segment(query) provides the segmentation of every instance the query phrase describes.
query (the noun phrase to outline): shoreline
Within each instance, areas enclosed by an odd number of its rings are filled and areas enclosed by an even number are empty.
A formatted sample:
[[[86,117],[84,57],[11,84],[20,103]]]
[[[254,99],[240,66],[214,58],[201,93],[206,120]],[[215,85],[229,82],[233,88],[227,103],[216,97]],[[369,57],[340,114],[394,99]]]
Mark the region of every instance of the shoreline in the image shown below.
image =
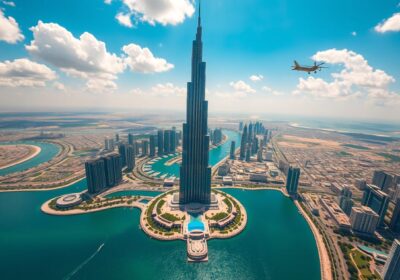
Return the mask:
[[[319,231],[311,219],[304,210],[301,206],[299,202],[295,199],[294,203],[298,209],[301,214],[304,218],[308,224],[313,234],[317,247],[319,257],[321,274],[321,280],[333,280],[331,268],[331,264],[329,256],[327,249],[323,240],[323,238]]]
[[[46,188],[26,189],[14,189],[16,190],[10,189],[6,189],[8,190],[2,189],[0,187],[0,193],[13,192],[34,192],[47,191],[51,191],[60,189],[64,188],[69,187],[74,184],[79,182],[86,178],[85,175],[84,177],[77,179],[65,185],[50,188]]]
[[[32,149],[34,151],[27,156],[15,162],[11,163],[5,165],[0,167],[0,170],[6,169],[25,162],[35,157],[41,152],[41,148],[38,146],[27,144],[18,144],[14,145],[2,145],[5,146],[26,146]]]

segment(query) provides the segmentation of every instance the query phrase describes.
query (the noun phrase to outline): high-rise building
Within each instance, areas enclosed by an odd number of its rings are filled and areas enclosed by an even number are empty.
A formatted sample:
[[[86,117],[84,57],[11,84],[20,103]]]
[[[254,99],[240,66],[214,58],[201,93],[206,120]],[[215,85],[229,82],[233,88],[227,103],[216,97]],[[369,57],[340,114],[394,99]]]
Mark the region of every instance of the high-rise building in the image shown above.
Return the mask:
[[[128,172],[132,172],[135,166],[135,159],[136,155],[135,148],[133,145],[128,145],[126,149],[126,156],[127,170]]]
[[[134,138],[133,134],[129,133],[128,136],[128,144],[130,145],[134,145]]]
[[[101,159],[97,159],[95,160],[87,161],[85,164],[85,169],[87,181],[88,191],[90,194],[94,194],[99,192],[105,188],[106,188],[107,184],[106,179],[104,161]]]
[[[243,129],[243,122],[239,122],[239,131],[242,131]]]
[[[247,143],[251,144],[252,143],[253,133],[253,124],[251,121],[248,127]]]
[[[230,151],[230,159],[234,160],[235,158],[235,145],[236,145],[235,141],[233,141],[231,142]]]
[[[395,239],[392,246],[388,256],[387,260],[383,269],[382,275],[384,280],[396,280],[400,279],[400,241],[396,239]]]
[[[120,134],[116,133],[115,138],[116,143],[118,143],[120,140],[119,135]]]
[[[120,143],[122,144],[119,144],[118,148],[119,154],[121,157],[121,163],[122,167],[125,167],[127,163],[126,158],[126,146],[128,145]]]
[[[170,132],[170,151],[168,152],[173,153],[177,152],[176,151],[177,141],[176,142],[177,137],[176,136],[176,131],[174,127]]]
[[[143,140],[142,143],[142,156],[147,156],[149,153],[149,141],[147,140]]]
[[[162,130],[158,130],[157,136],[158,146],[158,156],[160,156],[164,155],[164,131]]]
[[[343,211],[345,213],[349,216],[354,203],[353,204],[352,197],[352,193],[350,187],[345,185],[343,187],[339,196],[339,203],[338,203],[340,207]]]
[[[362,205],[367,206],[369,207],[379,215],[379,221],[378,226],[382,226],[383,224],[387,209],[389,200],[388,195],[382,191],[376,186],[368,184],[364,192],[362,200]]]
[[[299,181],[300,173],[300,168],[290,166],[288,170],[286,184],[286,189],[289,195],[296,195],[297,193]]]
[[[155,135],[151,135],[150,138],[150,152],[149,156],[151,157],[155,157],[156,153],[156,140],[155,142],[156,138]]]
[[[257,153],[257,161],[259,162],[263,162],[263,156],[262,149],[259,149]]]
[[[206,203],[210,203],[211,197],[211,168],[209,165],[209,135],[207,134],[208,128],[208,103],[205,99],[206,65],[202,58],[203,49],[202,38],[202,32],[200,12],[199,11],[198,24],[196,38],[193,42],[191,82],[188,82],[186,122],[183,126],[183,141],[182,164],[180,170],[180,190],[179,197],[180,203],[184,204],[193,202]]]
[[[250,162],[251,160],[251,145],[248,145],[246,151],[246,162]]]
[[[122,179],[122,171],[121,158],[119,154],[114,153],[106,156],[103,158],[104,164],[107,187],[111,187],[116,185],[120,183]]]
[[[246,151],[247,137],[247,126],[245,123],[243,130],[241,139],[240,156],[240,160],[244,160],[246,155]]]
[[[133,145],[134,149],[134,152],[135,156],[139,156],[140,155],[140,151],[141,145],[138,141],[135,141]]]
[[[389,226],[392,231],[397,233],[400,232],[400,197],[397,197],[395,201],[395,207],[392,213],[392,217]]]
[[[371,208],[364,206],[360,207],[353,207],[351,211],[350,218],[351,227],[354,232],[358,234],[367,235],[373,235],[375,231],[379,221],[379,217]]]
[[[85,168],[87,181],[88,191],[91,194],[95,194],[102,191],[107,187],[112,187],[118,184],[122,181],[122,170],[121,159],[120,155],[114,153],[94,160],[91,160],[85,163]]]
[[[113,151],[115,149],[114,140],[115,139],[111,139],[107,138],[105,140],[105,150],[109,151]]]
[[[217,145],[221,143],[222,141],[223,133],[222,135],[222,130],[220,129],[215,129],[213,132],[212,143],[213,145]]]
[[[171,149],[170,137],[171,131],[169,130],[165,130],[164,133],[164,154],[169,154]]]
[[[383,171],[374,171],[373,175],[372,184],[378,187],[386,193],[388,193],[389,188],[392,186],[393,176]]]

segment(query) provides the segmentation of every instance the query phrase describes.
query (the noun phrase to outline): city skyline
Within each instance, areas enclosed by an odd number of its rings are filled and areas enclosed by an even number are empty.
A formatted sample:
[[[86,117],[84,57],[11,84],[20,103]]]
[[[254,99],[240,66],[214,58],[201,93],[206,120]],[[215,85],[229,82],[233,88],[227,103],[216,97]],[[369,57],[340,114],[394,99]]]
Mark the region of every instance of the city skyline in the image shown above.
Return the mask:
[[[245,113],[259,114],[267,111],[272,114],[305,115],[333,117],[353,117],[398,121],[395,108],[399,103],[399,71],[396,62],[400,58],[395,46],[399,42],[397,1],[359,3],[349,6],[343,0],[334,5],[318,3],[303,4],[253,1],[249,3],[219,1],[204,1],[204,17],[210,24],[204,39],[210,46],[205,53],[207,59],[219,62],[208,65],[210,72],[206,96],[210,103],[210,113],[241,111]],[[64,111],[86,109],[116,109],[141,108],[145,110],[181,110],[185,103],[185,88],[189,44],[184,41],[195,25],[194,11],[195,3],[187,0],[166,4],[164,10],[152,9],[151,5],[137,5],[135,1],[100,1],[80,4],[68,3],[35,2],[2,2],[0,42],[0,66],[1,111]],[[289,70],[293,59],[303,64],[312,64],[312,58],[327,62],[328,69],[311,76]],[[62,38],[66,45],[59,44],[55,38]],[[225,20],[216,20],[221,12]],[[79,18],[79,24],[73,21],[74,17]]]

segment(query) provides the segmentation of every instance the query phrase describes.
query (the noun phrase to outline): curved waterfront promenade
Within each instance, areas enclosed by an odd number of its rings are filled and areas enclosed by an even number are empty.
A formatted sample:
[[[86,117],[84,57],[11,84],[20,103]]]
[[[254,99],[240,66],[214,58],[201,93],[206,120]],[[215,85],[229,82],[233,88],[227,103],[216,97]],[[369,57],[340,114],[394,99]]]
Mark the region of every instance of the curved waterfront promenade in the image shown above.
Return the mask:
[[[41,148],[39,146],[22,144],[20,145],[14,145],[17,146],[25,146],[34,151],[30,153],[26,156],[11,163],[4,165],[0,167],[0,170],[4,169],[20,164],[29,160],[35,157],[41,152]],[[3,145],[6,147],[9,145]]]
[[[20,142],[12,142],[0,143],[0,145],[29,145],[34,146],[40,148],[40,151],[34,156],[17,164],[13,164],[5,168],[0,169],[0,176],[14,176],[18,172],[24,172],[24,173],[33,168],[35,168],[44,163],[50,161],[54,158],[59,154],[61,150],[60,146],[55,143],[42,142],[30,141],[22,141]]]
[[[141,196],[139,200],[139,201],[134,201],[130,203],[126,201],[120,202],[116,204],[107,206],[101,206],[97,208],[89,209],[86,210],[82,209],[60,210],[56,210],[51,207],[50,208],[50,203],[55,199],[59,198],[60,197],[54,198],[53,198],[45,202],[41,207],[41,211],[47,214],[53,215],[60,216],[79,215],[82,214],[98,212],[110,209],[117,208],[137,208],[141,210],[143,210],[146,205],[143,203],[141,203],[140,200],[145,199],[152,199],[152,197],[142,196]]]
[[[331,264],[328,252],[322,237],[319,231],[311,219],[304,210],[301,206],[299,202],[296,200],[294,202],[296,206],[299,210],[304,218],[307,222],[314,236],[317,246],[319,258],[320,259],[321,277],[322,280],[333,280],[331,266]]]

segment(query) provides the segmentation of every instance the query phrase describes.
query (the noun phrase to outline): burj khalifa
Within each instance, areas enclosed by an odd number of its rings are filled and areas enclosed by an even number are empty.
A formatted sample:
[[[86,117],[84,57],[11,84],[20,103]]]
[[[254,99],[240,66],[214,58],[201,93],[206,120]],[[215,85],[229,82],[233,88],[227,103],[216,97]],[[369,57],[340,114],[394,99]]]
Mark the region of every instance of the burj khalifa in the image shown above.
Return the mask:
[[[183,141],[182,164],[180,168],[180,189],[179,198],[180,204],[186,204],[195,202],[206,204],[210,203],[211,191],[211,168],[209,165],[209,146],[208,123],[208,103],[205,99],[206,69],[206,64],[203,60],[202,56],[203,50],[202,36],[201,15],[199,7],[198,25],[197,28],[196,38],[193,42],[192,50],[191,73],[191,81],[187,85],[187,98],[186,123],[183,124]]]

